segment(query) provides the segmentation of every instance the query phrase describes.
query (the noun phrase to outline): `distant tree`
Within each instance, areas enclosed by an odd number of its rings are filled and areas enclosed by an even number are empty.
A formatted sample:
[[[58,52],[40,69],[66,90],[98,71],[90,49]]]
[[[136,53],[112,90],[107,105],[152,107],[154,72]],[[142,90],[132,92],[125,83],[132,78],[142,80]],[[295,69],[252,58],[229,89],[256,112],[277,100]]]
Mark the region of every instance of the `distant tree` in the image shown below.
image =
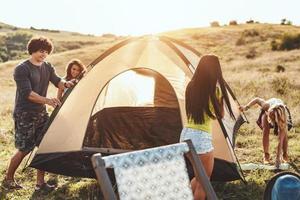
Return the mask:
[[[238,25],[237,21],[235,20],[231,20],[229,23],[229,25]]]
[[[288,20],[285,18],[282,19],[280,24],[283,25],[292,25],[292,21]]]
[[[210,23],[210,26],[213,27],[219,27],[220,25],[218,21],[214,21]]]
[[[292,25],[292,21],[288,20],[286,24],[287,25]]]
[[[253,24],[254,22],[255,21],[251,19],[245,22],[248,24]]]
[[[284,25],[285,25],[286,21],[286,19],[284,18],[282,20],[281,18],[281,23],[279,24]]]

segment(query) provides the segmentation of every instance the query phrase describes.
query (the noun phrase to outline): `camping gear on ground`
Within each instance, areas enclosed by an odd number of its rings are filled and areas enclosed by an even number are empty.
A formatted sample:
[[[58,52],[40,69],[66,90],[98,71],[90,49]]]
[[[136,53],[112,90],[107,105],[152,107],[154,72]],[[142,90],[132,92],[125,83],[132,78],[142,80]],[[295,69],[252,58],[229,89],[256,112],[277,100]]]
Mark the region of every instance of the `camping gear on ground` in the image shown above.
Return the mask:
[[[143,36],[145,37],[130,38],[114,46],[103,53],[88,66],[88,71],[78,83],[64,96],[63,105],[53,111],[43,139],[30,165],[32,167],[54,173],[71,176],[84,177],[96,177],[90,159],[95,152],[106,155],[166,145],[179,142],[180,132],[187,121],[185,110],[185,87],[190,80],[200,59],[201,54],[191,47],[181,42],[165,36]],[[236,119],[231,118],[226,107],[224,119],[213,122],[213,139],[215,162],[212,179],[218,181],[228,181],[240,179],[244,180],[234,150],[235,136],[238,129],[244,121],[238,108],[238,102],[227,84],[231,104]]]
[[[239,165],[241,166],[241,168],[243,171],[248,170],[255,170],[259,169],[272,170],[287,170],[291,168],[291,166],[287,163],[281,163],[278,169],[275,165],[258,164],[256,163],[243,163]]]
[[[300,175],[297,173],[286,171],[287,172],[282,172],[278,173],[271,178],[267,184],[267,185],[264,192],[264,200],[299,200],[300,198]]]

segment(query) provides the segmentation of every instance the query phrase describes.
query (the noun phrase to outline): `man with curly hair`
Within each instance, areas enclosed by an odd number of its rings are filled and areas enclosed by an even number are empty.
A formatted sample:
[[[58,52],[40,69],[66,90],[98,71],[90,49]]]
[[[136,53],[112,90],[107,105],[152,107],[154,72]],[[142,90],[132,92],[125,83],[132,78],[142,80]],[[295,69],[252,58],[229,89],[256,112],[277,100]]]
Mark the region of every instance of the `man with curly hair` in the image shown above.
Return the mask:
[[[49,118],[48,114],[46,110],[46,105],[52,106],[54,108],[61,105],[61,102],[56,98],[48,98],[47,93],[49,82],[62,89],[70,87],[74,85],[72,81],[65,81],[56,75],[55,68],[50,63],[45,61],[46,57],[53,51],[53,46],[50,40],[44,37],[34,37],[28,43],[27,48],[30,58],[17,65],[14,71],[14,79],[16,83],[16,94],[14,111],[13,116],[15,124],[15,146],[17,150],[15,154],[12,157],[4,179],[2,183],[2,186],[7,189],[22,189],[22,186],[17,183],[14,178],[15,172],[26,155],[33,150],[35,146],[38,146],[45,132],[44,128]],[[50,190],[54,189],[54,186],[47,184],[44,179],[45,172],[37,169],[37,181],[35,190]]]

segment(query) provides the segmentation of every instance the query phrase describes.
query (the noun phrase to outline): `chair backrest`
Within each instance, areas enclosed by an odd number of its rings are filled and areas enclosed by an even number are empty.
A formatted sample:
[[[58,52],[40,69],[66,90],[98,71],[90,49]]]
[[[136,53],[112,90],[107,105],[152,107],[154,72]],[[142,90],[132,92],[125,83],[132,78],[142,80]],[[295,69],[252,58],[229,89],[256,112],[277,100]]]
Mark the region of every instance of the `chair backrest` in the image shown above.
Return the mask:
[[[193,199],[193,196],[184,157],[184,154],[190,152],[190,147],[186,142],[170,145],[131,152],[103,157],[99,154],[94,155],[92,159],[95,169],[99,183],[106,199],[110,199],[113,198],[114,194],[109,194],[113,191],[107,183],[108,176],[104,177],[105,172],[105,168],[113,168],[117,184],[119,197],[121,200],[144,199]]]

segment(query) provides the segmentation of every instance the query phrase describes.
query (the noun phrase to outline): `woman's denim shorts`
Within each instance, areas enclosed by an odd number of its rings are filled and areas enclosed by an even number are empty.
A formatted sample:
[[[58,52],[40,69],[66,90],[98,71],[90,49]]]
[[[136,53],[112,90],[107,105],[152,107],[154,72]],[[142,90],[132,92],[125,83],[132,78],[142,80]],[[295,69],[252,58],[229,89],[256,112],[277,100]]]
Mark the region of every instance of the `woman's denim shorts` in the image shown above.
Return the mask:
[[[211,134],[204,131],[199,130],[190,128],[183,128],[183,129],[180,136],[180,142],[190,139],[192,142],[194,146],[197,153],[198,154],[204,154],[213,151],[212,138]]]

